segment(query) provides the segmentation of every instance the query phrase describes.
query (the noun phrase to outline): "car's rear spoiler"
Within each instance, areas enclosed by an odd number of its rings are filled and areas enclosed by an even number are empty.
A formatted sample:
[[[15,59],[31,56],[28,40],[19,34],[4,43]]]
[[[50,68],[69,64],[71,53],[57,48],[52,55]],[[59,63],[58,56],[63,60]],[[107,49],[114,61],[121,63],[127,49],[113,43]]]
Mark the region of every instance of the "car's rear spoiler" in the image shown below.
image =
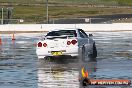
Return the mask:
[[[53,39],[57,38],[64,39],[68,39],[75,36],[73,35],[63,35],[59,36],[46,36],[45,39]]]

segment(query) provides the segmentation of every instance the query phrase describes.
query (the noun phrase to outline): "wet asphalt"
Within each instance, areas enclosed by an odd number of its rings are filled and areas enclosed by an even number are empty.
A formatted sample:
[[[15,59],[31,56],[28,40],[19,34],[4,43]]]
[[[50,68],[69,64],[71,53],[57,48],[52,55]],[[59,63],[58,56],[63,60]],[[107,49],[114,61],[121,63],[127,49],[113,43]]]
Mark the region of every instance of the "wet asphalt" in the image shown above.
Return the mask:
[[[15,34],[15,36],[16,40],[12,41],[11,38],[12,34],[2,34],[0,35],[2,39],[2,45],[0,45],[0,88],[54,88],[83,88],[81,81],[79,81],[80,76],[81,78],[81,68],[83,67],[88,70],[90,79],[127,79],[132,80],[132,49],[132,32],[128,31],[124,32],[92,32],[94,40],[96,41],[96,43],[98,54],[97,61],[91,61],[79,59],[67,57],[42,59],[38,59],[36,53],[36,48],[35,46],[36,42],[46,33],[41,33]],[[88,86],[84,88],[130,88],[132,88],[131,84],[130,86]]]

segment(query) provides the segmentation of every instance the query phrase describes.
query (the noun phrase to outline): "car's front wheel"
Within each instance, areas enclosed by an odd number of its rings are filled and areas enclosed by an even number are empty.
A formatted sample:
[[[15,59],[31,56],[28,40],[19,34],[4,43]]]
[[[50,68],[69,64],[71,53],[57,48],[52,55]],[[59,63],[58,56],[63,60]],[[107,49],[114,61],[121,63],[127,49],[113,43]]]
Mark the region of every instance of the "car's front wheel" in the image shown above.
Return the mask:
[[[95,43],[94,42],[93,46],[92,50],[93,48],[93,53],[89,55],[90,58],[94,58],[93,59],[97,57],[97,51]]]
[[[82,60],[85,60],[85,47],[83,45],[82,50],[82,55],[81,53],[82,58],[81,56]]]

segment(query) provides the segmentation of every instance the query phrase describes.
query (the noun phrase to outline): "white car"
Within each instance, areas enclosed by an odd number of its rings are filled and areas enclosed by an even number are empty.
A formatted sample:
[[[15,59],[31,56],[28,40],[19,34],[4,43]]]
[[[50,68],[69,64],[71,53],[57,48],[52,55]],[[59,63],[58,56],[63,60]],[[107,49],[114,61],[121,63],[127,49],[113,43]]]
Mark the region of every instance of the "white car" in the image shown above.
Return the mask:
[[[36,51],[38,58],[42,58],[54,56],[54,57],[59,56],[69,56],[76,57],[81,56],[81,58],[89,57],[92,58],[96,58],[97,54],[95,43],[92,38],[93,37],[89,35],[89,36],[81,29],[57,29],[59,30],[54,30],[47,33],[47,35],[42,39],[44,40],[42,40],[37,43]]]

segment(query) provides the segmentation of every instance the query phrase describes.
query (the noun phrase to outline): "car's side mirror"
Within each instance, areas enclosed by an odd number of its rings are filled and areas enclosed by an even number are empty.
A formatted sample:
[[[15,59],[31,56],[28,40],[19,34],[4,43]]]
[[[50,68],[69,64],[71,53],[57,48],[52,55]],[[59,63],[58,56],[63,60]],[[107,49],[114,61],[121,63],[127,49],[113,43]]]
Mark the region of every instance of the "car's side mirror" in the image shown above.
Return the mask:
[[[89,37],[93,37],[93,35],[91,34],[89,34]]]
[[[46,38],[46,36],[44,36],[43,39],[44,41]]]

